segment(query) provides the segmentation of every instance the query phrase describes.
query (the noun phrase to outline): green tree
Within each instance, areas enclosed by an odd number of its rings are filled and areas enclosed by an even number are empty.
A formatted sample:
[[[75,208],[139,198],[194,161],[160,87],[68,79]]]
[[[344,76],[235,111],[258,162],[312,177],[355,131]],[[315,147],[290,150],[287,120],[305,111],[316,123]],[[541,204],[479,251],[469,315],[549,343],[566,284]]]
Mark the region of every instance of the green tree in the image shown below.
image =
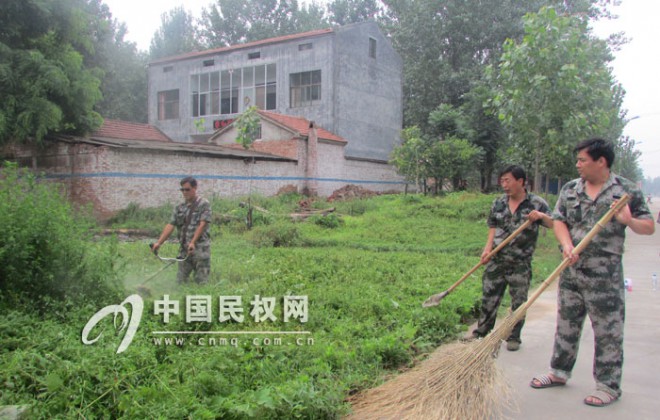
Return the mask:
[[[318,4],[312,4],[301,8],[297,0],[219,0],[203,10],[200,23],[202,36],[207,47],[223,47],[280,36],[288,35],[314,29],[324,28],[330,25],[323,19],[324,13]]]
[[[403,141],[401,145],[395,148],[392,154],[391,162],[397,169],[398,173],[404,176],[408,181],[416,183],[421,191],[428,192],[429,187],[428,183],[432,180],[432,187],[436,194],[442,191],[444,183],[449,179],[455,190],[460,188],[461,183],[466,177],[478,164],[481,159],[482,151],[467,140],[456,137],[455,133],[459,132],[451,121],[452,115],[448,115],[442,122],[443,127],[448,129],[438,139],[424,138],[419,128],[413,126],[403,130],[402,135]],[[444,110],[456,117],[455,110],[447,107],[442,107],[435,115],[439,121]]]
[[[71,205],[63,198],[53,183],[41,182],[29,171],[19,169],[15,163],[6,162],[0,166],[0,222],[4,228],[0,240],[0,307],[3,312],[9,308],[23,307],[32,310],[57,314],[66,313],[65,308],[85,303],[97,304],[119,299],[123,290],[119,276],[118,255],[115,248],[106,241],[96,242],[91,240],[92,219],[75,212]]]
[[[136,44],[125,40],[127,29],[125,24],[113,19],[109,7],[98,0],[93,0],[88,4],[94,19],[90,22],[93,27],[93,53],[85,56],[85,65],[89,68],[100,68],[104,70],[100,88],[104,96],[95,106],[95,110],[105,118],[119,119],[127,121],[142,122],[147,122],[147,78],[146,65],[148,61],[147,53],[137,51]]]
[[[494,94],[489,103],[507,129],[510,136],[506,152],[512,159],[533,169],[534,189],[539,191],[542,173],[553,176],[566,176],[568,162],[573,162],[572,149],[577,141],[590,136],[606,136],[617,139],[620,134],[621,125],[620,95],[608,65],[612,58],[606,42],[592,37],[587,26],[587,19],[579,16],[560,16],[553,8],[542,8],[538,14],[528,14],[525,19],[525,35],[522,41],[507,40],[499,64],[489,68]]]
[[[384,29],[391,37],[394,47],[402,56],[404,63],[404,125],[417,125],[427,134],[429,113],[443,102],[458,107],[464,102],[464,96],[480,78],[485,65],[498,59],[504,41],[508,38],[518,39],[522,36],[521,18],[525,13],[538,10],[542,2],[537,0],[530,0],[521,2],[488,0],[480,1],[448,0],[385,0],[386,15],[382,20]]]
[[[183,6],[179,6],[161,15],[161,26],[153,36],[150,47],[149,54],[152,60],[164,57],[172,56],[198,50],[202,47],[198,40],[199,36],[192,14],[188,13]]]
[[[52,132],[64,132],[74,134],[82,134],[97,128],[102,122],[101,116],[94,110],[94,106],[101,98],[100,86],[103,73],[100,69],[85,66],[84,58],[94,54],[93,29],[94,15],[90,12],[89,3],[84,0],[6,0],[0,3],[0,84],[0,142],[15,141],[32,141],[41,142],[45,135]]]
[[[613,168],[614,172],[632,181],[639,181],[643,180],[643,174],[638,161],[641,155],[641,152],[635,148],[636,141],[627,136],[624,136],[619,138],[615,145],[615,160]]]
[[[473,145],[468,140],[455,137],[450,137],[445,140],[435,141],[430,144],[427,154],[431,172],[430,174],[434,181],[436,193],[442,191],[445,180],[450,180],[455,191],[461,188],[461,182],[465,180],[466,176],[478,165],[481,158],[481,150]]]
[[[390,163],[396,167],[399,174],[403,176],[409,182],[416,184],[419,191],[426,191],[426,181],[429,173],[426,158],[426,154],[427,144],[422,138],[420,129],[415,126],[404,129],[401,134],[402,140],[401,145],[395,148],[391,155]]]
[[[394,48],[401,54],[404,64],[404,126],[418,125],[424,135],[434,135],[434,130],[428,115],[441,104],[448,104],[460,109],[470,130],[465,138],[483,150],[483,160],[480,168],[482,189],[486,190],[490,188],[492,174],[499,161],[500,151],[506,132],[496,117],[484,111],[483,102],[489,95],[489,85],[482,83],[486,66],[498,62],[505,39],[521,40],[524,34],[522,18],[526,13],[538,11],[541,6],[554,5],[563,13],[581,15],[585,17],[608,17],[608,6],[618,2],[610,0],[536,0],[514,1],[488,0],[474,1],[452,0],[384,0],[383,14],[378,17],[382,29],[392,41]]]
[[[252,144],[259,134],[261,129],[260,118],[257,106],[251,106],[240,115],[233,124],[236,128],[238,133],[236,140],[236,142],[242,145],[245,149],[249,149]]]
[[[499,165],[499,153],[500,147],[504,140],[506,134],[498,118],[487,111],[483,106],[484,102],[492,93],[485,84],[480,81],[465,95],[465,101],[460,108],[466,122],[465,124],[471,129],[466,132],[466,138],[474,145],[480,148],[482,152],[481,159],[481,163],[478,168],[480,175],[480,186],[483,191],[489,191],[493,188],[492,181],[497,165]]]
[[[334,25],[341,26],[349,24],[373,20],[382,14],[382,8],[378,0],[334,0],[327,5],[329,21]]]

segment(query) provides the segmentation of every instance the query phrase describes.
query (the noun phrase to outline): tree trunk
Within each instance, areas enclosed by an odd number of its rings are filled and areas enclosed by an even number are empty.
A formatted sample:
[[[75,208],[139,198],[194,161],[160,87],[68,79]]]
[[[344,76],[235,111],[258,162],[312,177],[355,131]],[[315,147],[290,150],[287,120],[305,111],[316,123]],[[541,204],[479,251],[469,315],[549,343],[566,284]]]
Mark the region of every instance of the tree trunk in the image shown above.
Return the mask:
[[[540,189],[540,151],[535,152],[534,165],[534,180],[533,191],[537,193]]]

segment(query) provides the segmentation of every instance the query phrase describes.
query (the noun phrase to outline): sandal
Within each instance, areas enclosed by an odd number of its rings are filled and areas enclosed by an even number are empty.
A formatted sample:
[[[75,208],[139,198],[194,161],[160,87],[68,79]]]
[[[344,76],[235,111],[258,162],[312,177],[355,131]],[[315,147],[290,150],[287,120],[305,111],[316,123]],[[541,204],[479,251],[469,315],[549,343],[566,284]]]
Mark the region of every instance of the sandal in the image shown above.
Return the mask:
[[[565,381],[561,381],[553,380],[550,375],[541,375],[537,377],[534,377],[530,383],[531,388],[540,389],[567,385]]]
[[[611,394],[605,391],[600,390],[596,390],[591,394],[584,399],[584,403],[591,406],[598,407],[604,407],[613,403],[618,400],[618,397]]]

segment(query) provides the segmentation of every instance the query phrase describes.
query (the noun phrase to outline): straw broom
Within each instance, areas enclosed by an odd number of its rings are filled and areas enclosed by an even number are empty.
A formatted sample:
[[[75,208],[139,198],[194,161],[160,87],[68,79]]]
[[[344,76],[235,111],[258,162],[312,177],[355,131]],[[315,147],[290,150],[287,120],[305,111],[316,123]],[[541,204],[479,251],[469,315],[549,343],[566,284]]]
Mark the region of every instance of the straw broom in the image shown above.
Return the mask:
[[[353,404],[353,412],[350,418],[359,419],[473,419],[500,418],[504,409],[513,405],[510,389],[495,361],[502,341],[508,337],[516,324],[523,319],[528,309],[569,264],[571,259],[565,258],[562,262],[538,288],[530,298],[489,334],[482,339],[468,343],[454,343],[440,348],[428,359],[417,368],[359,396]],[[603,216],[575,248],[573,254],[580,254],[611,219],[629,200],[627,193]]]

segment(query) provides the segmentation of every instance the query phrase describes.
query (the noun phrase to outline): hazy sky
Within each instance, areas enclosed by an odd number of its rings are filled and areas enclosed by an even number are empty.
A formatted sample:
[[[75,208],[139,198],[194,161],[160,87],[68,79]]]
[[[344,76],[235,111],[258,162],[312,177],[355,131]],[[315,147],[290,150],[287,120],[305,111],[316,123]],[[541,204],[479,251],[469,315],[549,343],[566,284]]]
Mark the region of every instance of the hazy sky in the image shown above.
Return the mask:
[[[657,19],[660,14],[660,0],[623,0],[622,5],[612,10],[620,17],[616,21],[598,23],[595,28],[596,34],[603,37],[614,32],[624,31],[631,41],[616,53],[616,59],[612,64],[615,77],[623,86],[626,91],[624,106],[628,111],[628,116],[631,120],[623,133],[635,139],[642,154],[640,161],[645,177],[660,177],[660,79],[657,75],[660,67],[660,23]],[[127,24],[128,28],[127,40],[137,43],[139,49],[148,50],[152,35],[160,28],[162,14],[178,6],[182,5],[196,17],[200,16],[202,8],[212,3],[211,0],[126,0],[105,0],[115,18]],[[312,0],[304,0],[300,3],[306,3]]]

